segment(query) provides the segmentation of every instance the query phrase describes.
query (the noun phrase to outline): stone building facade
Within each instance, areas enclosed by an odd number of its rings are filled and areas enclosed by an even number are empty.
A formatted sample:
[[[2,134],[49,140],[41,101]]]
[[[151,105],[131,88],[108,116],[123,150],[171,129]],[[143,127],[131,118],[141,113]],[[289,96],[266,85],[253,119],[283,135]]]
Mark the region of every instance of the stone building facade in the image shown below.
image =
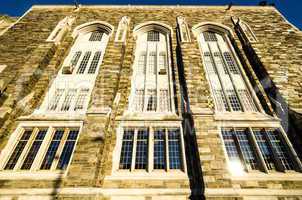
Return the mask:
[[[262,199],[283,200],[302,199],[301,131],[302,109],[302,33],[287,21],[274,7],[218,6],[96,6],[34,6],[13,24],[0,38],[0,84],[1,88],[0,109],[0,199],[113,199],[125,200],[132,199],[146,200],[173,199],[240,199],[257,200]]]

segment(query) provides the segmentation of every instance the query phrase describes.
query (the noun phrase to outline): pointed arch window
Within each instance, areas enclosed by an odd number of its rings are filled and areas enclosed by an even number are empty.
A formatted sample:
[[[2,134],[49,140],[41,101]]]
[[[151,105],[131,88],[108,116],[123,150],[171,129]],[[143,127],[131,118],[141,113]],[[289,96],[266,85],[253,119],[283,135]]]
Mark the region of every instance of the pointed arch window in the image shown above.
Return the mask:
[[[221,112],[257,112],[262,110],[255,95],[253,95],[253,91],[250,86],[241,69],[241,64],[235,53],[227,35],[217,31],[216,33],[213,29],[203,31],[199,34],[200,46],[201,46],[203,62],[210,84],[211,89],[215,104],[216,111]]]
[[[109,38],[110,32],[105,27],[105,26],[99,23],[93,23],[90,25],[81,25],[82,29],[74,29],[78,31],[76,39],[68,55],[64,61],[61,70],[51,86],[49,91],[41,107],[37,112],[58,113],[68,113],[72,112],[81,113],[87,109],[90,95],[92,91],[96,77],[100,67]]]
[[[137,36],[137,43],[135,56],[135,60],[133,68],[134,70],[132,80],[132,90],[129,105],[129,109],[133,112],[172,112],[172,105],[171,98],[172,94],[171,83],[171,75],[169,69],[169,50],[168,35],[158,30],[149,29],[148,31],[142,32]]]

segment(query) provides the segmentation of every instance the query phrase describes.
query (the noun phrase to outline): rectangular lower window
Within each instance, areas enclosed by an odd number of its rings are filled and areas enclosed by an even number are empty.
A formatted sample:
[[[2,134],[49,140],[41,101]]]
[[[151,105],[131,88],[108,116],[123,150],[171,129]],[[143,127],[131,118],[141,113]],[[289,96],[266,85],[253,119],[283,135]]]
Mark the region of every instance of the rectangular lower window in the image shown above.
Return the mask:
[[[124,129],[122,142],[121,149],[119,165],[119,169],[126,169],[132,171],[144,169],[150,172],[154,170],[163,170],[167,171],[172,170],[184,170],[184,165],[183,160],[184,150],[182,144],[182,138],[181,133],[179,128],[156,128],[144,127],[142,128]]]
[[[248,170],[246,171],[255,170],[275,170],[279,171],[292,170],[299,170],[296,166],[296,162],[289,148],[279,129],[251,128],[222,128],[222,136],[228,157],[230,170]],[[259,151],[255,150],[259,148]]]
[[[20,135],[20,139],[17,140],[16,145],[3,168],[5,170],[29,170],[33,171],[40,170],[65,170],[69,163],[77,141],[79,132],[79,128],[69,128],[61,127],[63,128],[41,127],[36,127],[32,128],[21,128]]]

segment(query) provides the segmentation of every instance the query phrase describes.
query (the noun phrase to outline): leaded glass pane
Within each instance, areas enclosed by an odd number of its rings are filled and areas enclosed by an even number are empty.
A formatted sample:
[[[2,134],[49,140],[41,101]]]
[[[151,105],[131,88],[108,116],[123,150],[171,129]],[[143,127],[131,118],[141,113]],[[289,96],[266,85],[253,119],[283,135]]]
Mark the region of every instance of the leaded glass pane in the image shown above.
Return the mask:
[[[132,157],[133,147],[134,129],[128,129],[124,130],[122,145],[121,152],[119,167],[121,169],[130,169],[131,167],[131,166]]]
[[[165,169],[166,167],[166,161],[165,138],[165,129],[154,130],[154,169]]]
[[[138,129],[137,134],[136,154],[135,165],[135,169],[145,169],[147,168],[148,154],[148,136],[149,134],[147,129]]]
[[[181,152],[181,147],[180,134],[180,130],[178,129],[168,129],[168,140],[169,158],[169,168],[172,169],[182,169],[182,164],[181,157],[182,159]]]
[[[12,154],[9,159],[4,168],[6,170],[10,170],[14,169],[15,166],[21,155],[24,150],[25,147],[28,142],[29,139],[31,135],[33,130],[31,129],[29,130],[25,130],[23,134],[17,144],[17,145],[14,150]]]
[[[29,151],[21,167],[21,169],[30,169],[34,161],[42,143],[47,132],[47,129],[41,129],[43,130],[39,130]]]

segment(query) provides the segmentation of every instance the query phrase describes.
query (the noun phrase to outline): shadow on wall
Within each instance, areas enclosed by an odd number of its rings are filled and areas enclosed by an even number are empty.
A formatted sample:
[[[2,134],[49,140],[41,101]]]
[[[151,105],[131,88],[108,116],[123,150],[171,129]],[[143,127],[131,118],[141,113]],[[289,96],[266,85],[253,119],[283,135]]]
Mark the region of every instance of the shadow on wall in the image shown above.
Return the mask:
[[[290,109],[288,105],[278,89],[274,83],[269,76],[263,64],[258,56],[250,44],[250,43],[245,40],[241,35],[238,29],[236,27],[236,32],[239,38],[243,48],[244,52],[257,76],[269,99],[275,113],[281,119],[281,123],[284,130],[287,134],[297,153],[301,160],[302,157],[302,134],[298,134],[302,132],[302,115]],[[267,105],[266,101],[260,91],[256,88],[254,84],[253,84],[256,93],[263,107],[267,114],[273,115],[269,109]],[[236,47],[236,51],[242,63],[244,64],[244,60],[241,56],[240,51],[236,45],[233,45]],[[245,63],[245,70],[251,82],[256,82],[251,78],[251,74],[247,68]]]
[[[185,144],[186,153],[187,167],[188,175],[190,178],[190,185],[191,193],[190,200],[205,200],[204,193],[204,182],[203,180],[201,164],[196,135],[193,118],[190,111],[190,107],[187,90],[183,64],[182,55],[179,38],[180,38],[179,34],[179,29],[176,30],[178,35],[176,51],[177,64],[179,75],[180,88],[181,96],[181,107],[183,115],[183,124],[182,124],[184,132]]]

